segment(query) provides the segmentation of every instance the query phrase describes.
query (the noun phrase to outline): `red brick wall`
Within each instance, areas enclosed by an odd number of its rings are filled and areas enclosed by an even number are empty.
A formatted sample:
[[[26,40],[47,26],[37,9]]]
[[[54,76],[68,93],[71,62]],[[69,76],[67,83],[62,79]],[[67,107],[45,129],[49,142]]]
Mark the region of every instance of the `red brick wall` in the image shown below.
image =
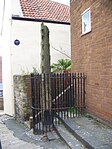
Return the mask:
[[[87,77],[86,82],[86,101],[87,109],[90,113],[99,118],[111,124],[112,124],[112,0],[71,0],[71,29],[72,51],[72,71],[75,72],[83,72],[85,73]],[[81,35],[82,31],[81,30],[81,15],[83,12],[85,10],[90,7],[91,13],[91,24],[92,28],[91,32],[82,36]]]

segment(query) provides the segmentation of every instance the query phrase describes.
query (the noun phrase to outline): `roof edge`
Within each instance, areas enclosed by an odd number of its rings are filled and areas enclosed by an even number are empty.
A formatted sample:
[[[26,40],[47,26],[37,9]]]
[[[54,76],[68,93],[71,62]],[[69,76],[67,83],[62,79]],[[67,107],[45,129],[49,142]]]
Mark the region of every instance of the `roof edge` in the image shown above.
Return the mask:
[[[24,17],[12,16],[13,21],[14,20],[27,21],[40,22],[50,23],[59,24],[70,25],[70,22],[66,22],[58,21],[54,21],[45,19],[41,19],[29,18]]]

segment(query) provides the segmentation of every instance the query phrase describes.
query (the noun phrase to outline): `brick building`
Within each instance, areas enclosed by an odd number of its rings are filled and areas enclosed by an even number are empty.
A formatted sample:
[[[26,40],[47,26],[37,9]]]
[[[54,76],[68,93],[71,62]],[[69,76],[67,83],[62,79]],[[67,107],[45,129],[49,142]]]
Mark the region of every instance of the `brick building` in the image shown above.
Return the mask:
[[[101,119],[109,124],[112,124],[112,0],[71,0],[71,29],[72,51],[72,71],[75,72],[83,72],[85,73],[87,77],[86,82],[86,101],[87,111],[89,112],[96,117]]]

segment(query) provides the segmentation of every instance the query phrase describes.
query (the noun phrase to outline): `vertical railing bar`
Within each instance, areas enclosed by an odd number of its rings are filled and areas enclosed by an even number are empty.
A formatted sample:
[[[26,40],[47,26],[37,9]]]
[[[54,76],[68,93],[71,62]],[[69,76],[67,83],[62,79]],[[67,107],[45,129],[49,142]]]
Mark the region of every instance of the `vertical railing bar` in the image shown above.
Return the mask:
[[[59,111],[60,105],[59,106],[60,102],[59,104],[60,101],[60,96],[59,98],[60,90],[60,73],[58,73],[58,115],[60,118],[60,109]],[[58,122],[60,123],[60,119]]]
[[[39,75],[37,73],[36,78],[36,97],[37,103],[36,104],[38,105],[36,105],[38,109],[37,112],[37,122],[39,119],[39,113],[38,115],[39,109]],[[38,122],[37,126],[38,124],[38,130],[40,130],[39,123],[41,122]]]
[[[49,127],[49,132],[50,130],[51,121],[52,117],[51,118],[52,114],[51,111],[52,113],[51,108],[51,85],[50,74],[48,74],[48,95],[49,103],[48,107],[50,112],[50,117],[49,118],[50,122]]]
[[[83,86],[82,83],[83,79],[82,81],[83,77],[82,72],[81,74],[81,115],[83,112],[83,101],[82,103],[83,97],[83,92],[82,94],[83,90]]]
[[[61,74],[59,72],[59,96],[61,92]],[[59,116],[61,116],[61,97],[59,97]]]
[[[82,79],[82,73],[80,73],[80,113],[82,116],[82,81],[81,83]]]
[[[41,104],[40,103],[41,95],[40,91],[41,93],[40,88],[40,75],[38,73],[38,85],[37,83],[38,87],[38,106],[39,110],[38,108],[39,114],[38,113],[39,120],[39,129],[41,132]]]
[[[65,90],[67,86],[67,77],[65,72],[65,86],[64,90],[65,98],[65,108],[64,106],[65,114],[65,120],[67,117],[67,113],[68,115],[67,110],[68,109],[66,109],[68,105],[68,100],[67,102],[68,96],[68,95],[66,91]]]
[[[75,79],[74,77],[75,81],[75,102],[76,112],[76,116],[78,116],[78,104],[77,99],[78,101],[77,96],[77,77],[76,72],[74,75]]]
[[[59,96],[61,92],[61,74],[59,72]],[[61,118],[61,95],[59,98],[59,115]]]
[[[56,106],[57,108],[56,102],[57,90],[57,75],[55,73],[54,75],[55,87],[54,86],[55,90],[55,99],[54,97],[55,101],[54,106],[55,114],[57,113]],[[56,117],[55,115],[55,123],[55,125],[57,121],[56,120],[57,120]]]
[[[63,91],[64,95],[64,101],[63,99],[64,103],[64,118],[66,118],[66,109],[65,111],[66,104],[65,106],[66,102],[66,92],[64,92],[64,91],[66,87],[66,80],[65,82],[66,78],[65,73],[64,74],[64,87]]]
[[[46,97],[47,99],[46,94],[47,90],[46,86],[47,88],[46,82],[47,84],[47,74],[44,74],[44,92],[45,100],[44,104],[45,102],[45,107],[44,114],[45,114],[45,111],[47,110]],[[47,125],[45,125],[45,133],[47,133]],[[46,122],[46,117],[44,117],[45,121],[43,122]],[[44,115],[44,116],[45,116],[45,115]]]
[[[62,96],[64,95],[61,95],[60,100],[60,107],[61,119],[63,115],[62,114]],[[62,94],[62,73],[60,73],[60,91]]]
[[[53,98],[52,96],[52,101],[53,115],[53,125],[56,124],[56,116],[55,118],[56,110],[56,76],[54,72],[52,75],[52,83],[53,81],[52,86],[52,92],[53,92],[52,94]]]
[[[41,93],[41,100],[40,98],[41,102],[41,120],[42,124],[41,122],[42,126],[42,131],[44,135],[44,122],[43,124],[44,120],[44,114],[43,105],[44,107],[43,103],[44,105],[43,100],[44,100],[43,93],[44,88],[43,87],[44,75],[42,74],[40,75],[41,83],[40,85],[41,89],[40,87]]]
[[[56,81],[55,72],[53,75],[53,87],[52,87],[54,92],[53,97],[53,114],[54,120],[54,124],[56,124],[56,116],[55,118],[56,111],[56,107],[55,109],[56,105]],[[55,79],[54,80],[54,78],[55,78]]]
[[[33,121],[33,133],[35,133],[35,109],[33,109],[35,107],[35,103],[34,90],[34,74],[31,74],[31,82],[32,96],[32,109]]]
[[[39,83],[38,81],[39,91],[39,100],[38,104],[39,108],[39,128],[41,132],[41,106],[40,102],[41,98],[41,94],[40,83],[40,75],[38,73],[38,79]]]
[[[59,87],[60,81],[60,77],[59,72],[57,78],[58,76],[58,94],[57,95],[61,94],[60,93],[60,85]],[[59,115],[59,95],[58,97],[58,117]],[[60,120],[58,120],[58,125],[60,122]]]
[[[57,72],[56,78],[57,76],[56,88],[57,86],[56,91],[57,91],[56,96],[56,114],[58,114],[58,100],[59,96],[58,98],[59,90],[58,92],[59,88],[58,90],[59,85],[58,87],[59,77]],[[59,124],[59,120],[57,118],[57,124]]]
[[[78,112],[78,99],[79,101],[78,96],[78,74],[76,74],[76,80],[77,84],[76,88],[77,96],[77,118],[79,113]]]
[[[72,107],[72,96],[71,92],[72,94],[71,85],[71,72],[70,74],[70,84],[69,95],[69,99],[70,107],[72,110],[70,110],[70,119],[72,116],[73,108]]]
[[[69,73],[68,75],[68,87],[69,85],[68,94],[68,108],[70,109],[69,112],[70,110],[68,117],[68,118],[71,117],[71,108],[70,101],[71,103],[70,98],[70,84],[71,86],[70,82],[71,84],[70,79],[71,77]]]
[[[85,76],[83,72],[83,105],[84,109],[83,112],[84,110],[83,115],[85,112],[85,92],[86,94],[85,89]]]
[[[64,112],[63,114],[64,103],[63,105],[64,99],[64,91],[63,93],[64,89],[64,82],[63,84],[64,77],[64,73],[62,73],[62,93],[63,91],[62,100],[62,117],[64,120],[64,114],[63,116]]]
[[[38,106],[37,101],[38,103],[37,95],[38,91],[37,90],[37,77],[38,76],[34,75],[35,76],[35,80],[34,85],[35,83],[34,87],[35,85],[35,107],[38,109]],[[36,131],[38,134],[38,122],[37,124],[38,116],[38,110],[36,110],[35,109],[36,115],[35,113],[36,124],[37,128]]]
[[[63,89],[64,97],[64,119],[66,119],[66,109],[67,99],[67,95],[65,91],[66,85],[66,74],[64,72],[64,91]]]
[[[69,111],[71,111],[71,107],[70,107],[70,94],[69,94],[70,93],[70,75],[69,74],[67,74],[67,77],[68,79],[67,79],[67,93],[68,93],[68,97],[67,100],[69,100],[67,101],[68,102],[67,111],[68,111],[68,119],[70,117],[70,112]],[[69,89],[68,88],[69,87]],[[68,110],[70,110],[68,111]]]
[[[34,74],[34,94],[35,102],[35,106],[33,107],[37,108],[37,91],[36,80],[36,76]],[[37,128],[35,128],[35,132],[38,133],[38,129],[37,118],[37,110],[35,110],[35,126],[37,126]]]
[[[52,90],[53,92],[52,87],[52,82],[53,84],[52,79],[52,73],[50,73],[49,77],[50,75],[50,81],[51,85],[50,83],[51,91],[50,90],[51,101],[51,113],[52,115],[51,114],[52,121],[53,123],[53,108],[52,95]],[[53,124],[52,122],[52,126],[55,126]]]
[[[47,102],[48,106],[47,109],[48,107],[47,111],[48,109],[49,113],[50,114],[50,103],[49,96],[50,98],[49,93],[49,74],[46,74],[46,80],[47,78],[46,83],[46,88],[47,94],[47,98],[48,102],[47,100],[48,104]],[[48,130],[50,130],[50,116],[49,114],[48,120],[49,120],[48,124],[49,122],[48,126]]]
[[[44,124],[44,118],[45,104],[45,90],[44,86],[45,82],[44,84],[45,78],[45,74],[43,74],[41,75],[42,79],[42,110],[43,120],[41,121],[43,121],[42,125],[43,129],[43,134],[45,132],[44,127],[45,127]],[[43,94],[44,92],[44,96]]]
[[[45,103],[44,101],[45,106],[44,104],[45,107],[45,111],[46,109],[46,74],[44,74],[44,97]]]
[[[65,94],[66,92],[66,107],[65,107],[67,115],[66,116],[67,120],[69,117],[69,110],[68,112],[69,106],[69,90],[70,89],[66,90]],[[67,88],[69,84],[68,85],[69,81],[69,76],[70,75],[66,74],[66,79],[65,77],[66,81],[66,85],[65,89],[67,89]]]
[[[75,94],[74,85],[74,73],[72,73],[72,95],[73,107],[73,116],[74,118],[75,111],[74,107],[75,109],[75,99],[74,92]]]
[[[54,128],[54,105],[53,101],[54,97],[53,98],[54,94],[54,89],[53,85],[54,87],[53,77],[53,73],[50,73],[50,77],[51,81],[50,79],[51,83],[51,86],[50,84],[51,90],[51,107],[52,119],[52,123],[53,123],[52,127]]]
[[[83,72],[82,75],[82,90],[81,88],[82,92],[82,99],[81,103],[82,109],[82,113],[81,113],[83,116]]]
[[[79,72],[78,74],[78,97],[77,95],[78,99],[78,117],[79,115],[79,105],[80,101],[79,94]]]
[[[48,108],[50,113],[49,118],[50,122],[51,121],[51,113],[50,104],[51,100],[50,93],[50,74],[48,74]],[[49,132],[50,130],[50,123],[49,124]]]
[[[40,73],[40,108],[41,116],[40,114],[41,118],[41,129],[44,134],[43,129],[43,123],[42,125],[43,119],[43,111],[42,106],[43,108],[43,103],[42,90],[42,75]]]
[[[80,72],[78,78],[79,83],[77,84],[79,84],[78,87],[78,98],[79,96],[78,103],[78,110],[80,116],[80,105],[81,101],[80,98],[81,100],[80,95]]]

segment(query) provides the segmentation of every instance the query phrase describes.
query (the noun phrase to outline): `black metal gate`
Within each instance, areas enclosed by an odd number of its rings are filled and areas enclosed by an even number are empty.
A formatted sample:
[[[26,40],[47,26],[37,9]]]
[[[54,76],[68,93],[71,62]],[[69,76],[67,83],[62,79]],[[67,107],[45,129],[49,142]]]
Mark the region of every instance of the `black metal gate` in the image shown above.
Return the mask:
[[[84,114],[85,104],[85,77],[83,73],[78,74],[74,73],[64,73],[58,74],[52,73],[50,74],[45,74],[41,75],[39,74],[37,75],[31,74],[31,78],[32,98],[32,105],[33,125],[33,129],[34,133],[44,133],[51,130],[55,124],[59,124],[60,123],[59,118],[65,119],[77,117],[80,115]]]

